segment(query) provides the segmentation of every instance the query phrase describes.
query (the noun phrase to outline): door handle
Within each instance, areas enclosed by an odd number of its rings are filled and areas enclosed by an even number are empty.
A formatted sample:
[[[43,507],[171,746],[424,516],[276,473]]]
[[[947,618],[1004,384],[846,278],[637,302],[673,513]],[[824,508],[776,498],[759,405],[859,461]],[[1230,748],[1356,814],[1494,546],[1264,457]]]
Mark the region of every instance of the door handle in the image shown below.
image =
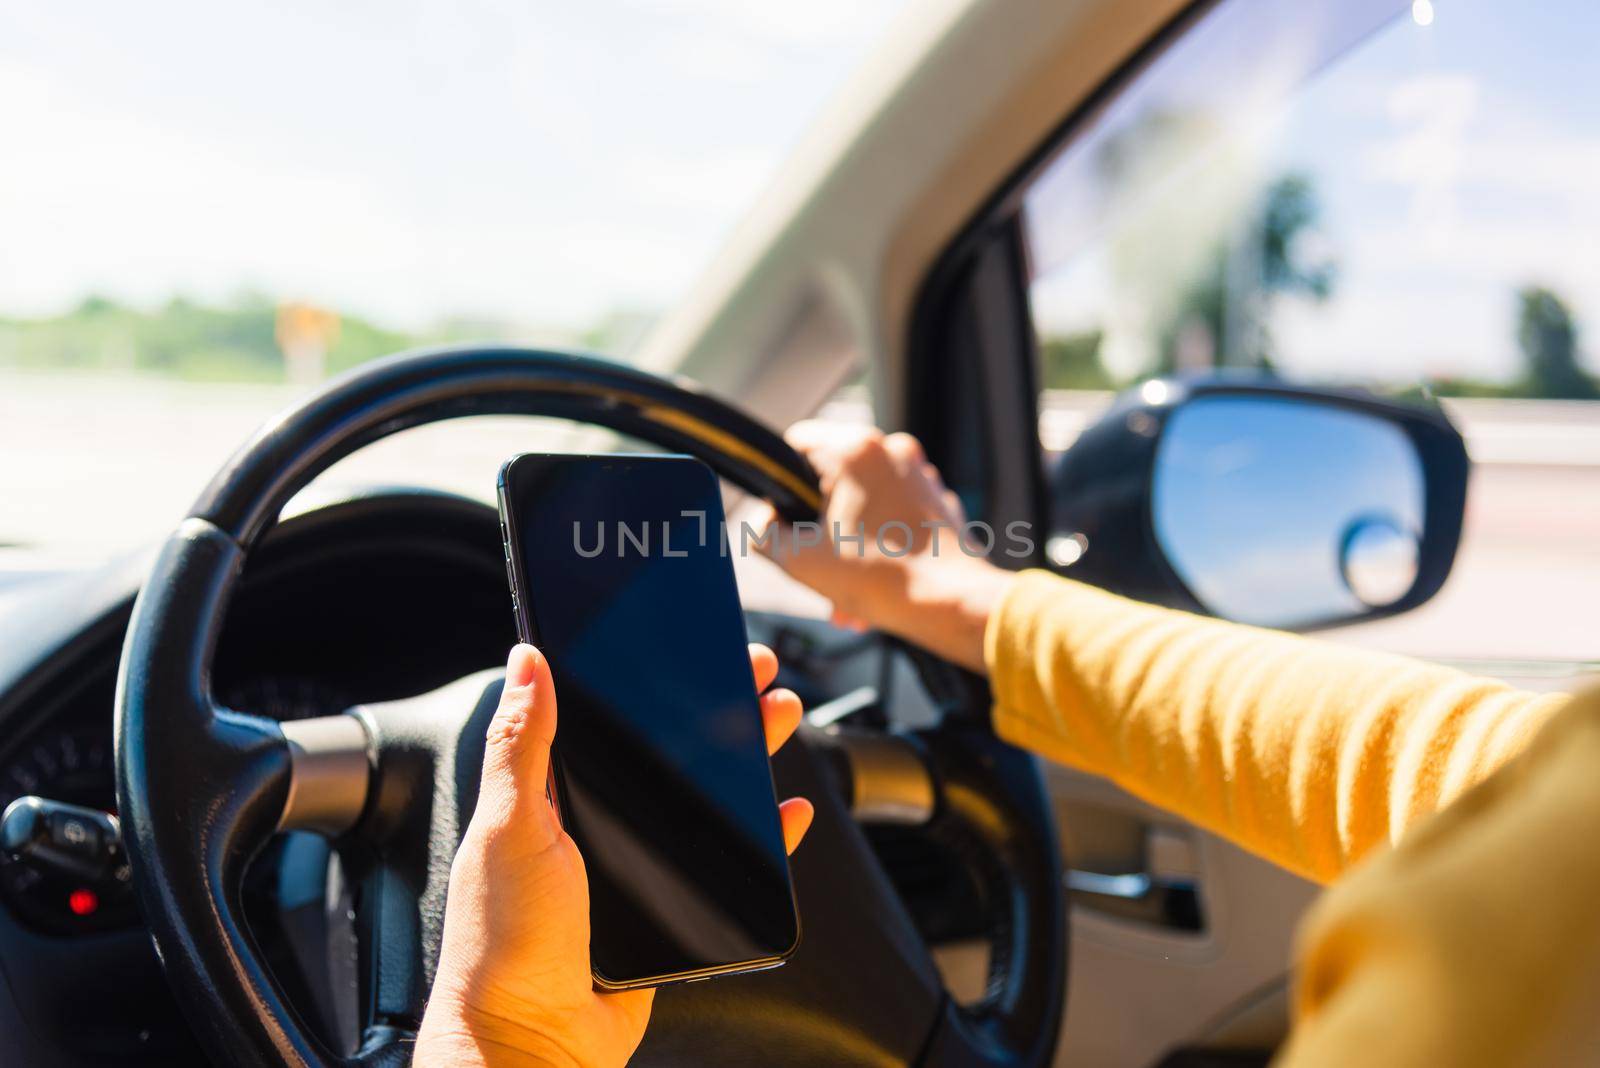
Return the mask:
[[[1122,918],[1192,932],[1205,929],[1199,889],[1201,873],[1190,834],[1174,828],[1153,827],[1146,830],[1143,846],[1144,870],[1114,873],[1071,868],[1064,873],[1064,886],[1076,904]]]
[[[1113,898],[1128,901],[1135,901],[1143,898],[1150,893],[1154,886],[1152,875],[1143,872],[1112,874],[1070,868],[1065,875],[1065,882],[1069,891]]]

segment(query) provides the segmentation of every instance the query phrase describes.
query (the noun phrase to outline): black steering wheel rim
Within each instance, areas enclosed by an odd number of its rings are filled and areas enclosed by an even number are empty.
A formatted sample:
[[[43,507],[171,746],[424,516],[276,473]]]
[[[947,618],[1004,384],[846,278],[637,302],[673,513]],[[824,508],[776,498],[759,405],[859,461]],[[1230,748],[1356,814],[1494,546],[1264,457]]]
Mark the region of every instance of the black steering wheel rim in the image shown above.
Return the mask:
[[[594,357],[524,348],[459,346],[423,350],[373,362],[345,376],[264,427],[228,461],[191,508],[190,517],[207,520],[246,549],[251,548],[296,491],[339,459],[375,441],[415,426],[471,415],[514,414],[559,417],[606,427],[699,457],[730,482],[771,501],[786,519],[815,519],[820,500],[815,472],[777,433],[685,379],[663,377]]]
[[[136,603],[119,670],[115,716],[117,792],[136,890],[174,989],[201,1040],[213,1054],[238,1063],[406,1063],[416,1012],[403,1010],[371,1021],[361,1050],[352,1058],[336,1058],[302,1026],[271,980],[244,922],[239,892],[245,865],[276,828],[294,784],[284,731],[273,721],[220,708],[210,694],[210,665],[227,604],[246,557],[292,495],[338,459],[402,429],[451,418],[491,413],[554,416],[604,426],[701,459],[734,485],[770,500],[788,520],[814,519],[820,499],[814,472],[775,432],[694,386],[590,357],[512,347],[428,349],[375,362],[343,377],[258,432],[221,470],[165,545]],[[1010,919],[991,997],[974,1013],[944,1003],[918,1058],[923,1063],[1043,1064],[1053,1051],[1064,985],[1066,929],[1048,802],[1033,766],[989,739],[977,739],[948,765],[1000,801],[972,817],[1020,871],[1009,887]],[[413,1010],[426,994],[413,976],[394,1001]],[[911,986],[926,985],[926,962],[914,962]]]

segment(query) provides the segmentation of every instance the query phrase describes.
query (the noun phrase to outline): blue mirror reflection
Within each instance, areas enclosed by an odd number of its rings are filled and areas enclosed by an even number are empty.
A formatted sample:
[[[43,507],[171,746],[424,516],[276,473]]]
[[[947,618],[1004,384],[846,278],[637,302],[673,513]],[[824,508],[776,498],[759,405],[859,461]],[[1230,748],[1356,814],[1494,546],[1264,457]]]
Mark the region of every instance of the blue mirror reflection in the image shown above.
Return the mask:
[[[1209,611],[1226,618],[1270,627],[1296,627],[1354,618],[1398,602],[1414,585],[1424,518],[1424,478],[1421,460],[1407,434],[1394,423],[1366,412],[1289,397],[1266,395],[1201,395],[1174,411],[1161,435],[1152,478],[1152,522],[1156,540],[1178,576]]]

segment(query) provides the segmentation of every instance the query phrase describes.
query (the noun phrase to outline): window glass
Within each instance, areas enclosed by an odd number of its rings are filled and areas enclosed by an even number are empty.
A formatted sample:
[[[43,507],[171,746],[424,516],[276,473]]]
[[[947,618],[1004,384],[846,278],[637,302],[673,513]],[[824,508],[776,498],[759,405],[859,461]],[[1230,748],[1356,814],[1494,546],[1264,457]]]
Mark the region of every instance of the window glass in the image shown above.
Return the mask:
[[[1439,392],[1589,397],[1595,386],[1575,330],[1600,315],[1600,198],[1600,102],[1589,44],[1600,30],[1600,9],[1574,0],[1529,6],[1474,0],[1359,2],[1226,3],[1204,18],[1059,156],[1026,197],[1026,222],[1035,275],[1032,295],[1048,384],[1071,388],[1122,384],[1146,374],[1218,366],[1270,367],[1296,376],[1400,384],[1431,382]]]
[[[828,0],[800,5],[737,4],[718,0],[597,0],[580,4],[421,0],[377,4],[84,2],[7,5],[0,38],[0,582],[11,568],[76,566],[159,536],[253,428],[336,372],[413,345],[486,339],[584,348],[624,359],[690,288],[825,103],[886,31],[902,0]],[[503,421],[491,426],[420,431],[355,459],[349,481],[429,485],[491,496],[498,462],[515,449],[561,442]]]
[[[1023,211],[1032,275],[1030,295],[1041,363],[1040,438],[1048,453],[1065,449],[1117,389],[1153,374],[1235,368],[1316,383],[1362,384],[1393,393],[1439,395],[1466,437],[1476,464],[1465,544],[1455,578],[1427,613],[1459,610],[1460,634],[1437,628],[1413,647],[1426,652],[1508,650],[1468,633],[1510,605],[1561,618],[1521,645],[1531,652],[1594,656],[1600,631],[1567,612],[1575,588],[1600,591],[1600,366],[1600,93],[1591,44],[1600,36],[1600,8],[1581,0],[1522,5],[1485,0],[1230,0],[1204,13],[1078,129],[1026,190]]]

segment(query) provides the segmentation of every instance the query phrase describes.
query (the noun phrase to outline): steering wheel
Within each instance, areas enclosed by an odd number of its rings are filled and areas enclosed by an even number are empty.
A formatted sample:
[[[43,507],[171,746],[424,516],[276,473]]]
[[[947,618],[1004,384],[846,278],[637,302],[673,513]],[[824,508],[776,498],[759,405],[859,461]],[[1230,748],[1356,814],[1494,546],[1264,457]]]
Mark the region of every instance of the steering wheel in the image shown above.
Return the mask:
[[[437,964],[449,867],[475,803],[486,725],[502,686],[498,672],[479,673],[415,699],[352,709],[340,715],[286,723],[217,705],[209,687],[214,647],[241,569],[288,499],[322,470],[358,448],[409,427],[466,415],[522,413],[602,425],[703,460],[733,485],[768,499],[790,520],[815,518],[820,498],[814,473],[774,432],[690,384],[581,356],[511,348],[426,350],[378,361],[342,378],[268,425],[228,461],[164,545],[136,602],[122,655],[115,709],[117,798],[137,896],[175,993],[204,1048],[226,1064],[405,1065]],[[1032,760],[952,716],[947,726],[917,736],[832,734],[807,730],[779,756],[774,769],[783,793],[810,796],[817,810],[812,830],[792,863],[804,931],[800,949],[782,969],[663,989],[637,1063],[890,1064],[1043,1065],[1053,1053],[1063,1000],[1067,932],[1051,809]],[[298,1016],[275,983],[244,919],[241,890],[246,866],[276,831],[311,829],[335,838],[357,892],[357,938],[364,1039],[354,1055],[336,1053]],[[885,790],[907,790],[924,799],[929,831],[962,845],[990,903],[990,991],[976,1007],[959,1007],[944,991],[925,944],[852,813],[852,801]]]

